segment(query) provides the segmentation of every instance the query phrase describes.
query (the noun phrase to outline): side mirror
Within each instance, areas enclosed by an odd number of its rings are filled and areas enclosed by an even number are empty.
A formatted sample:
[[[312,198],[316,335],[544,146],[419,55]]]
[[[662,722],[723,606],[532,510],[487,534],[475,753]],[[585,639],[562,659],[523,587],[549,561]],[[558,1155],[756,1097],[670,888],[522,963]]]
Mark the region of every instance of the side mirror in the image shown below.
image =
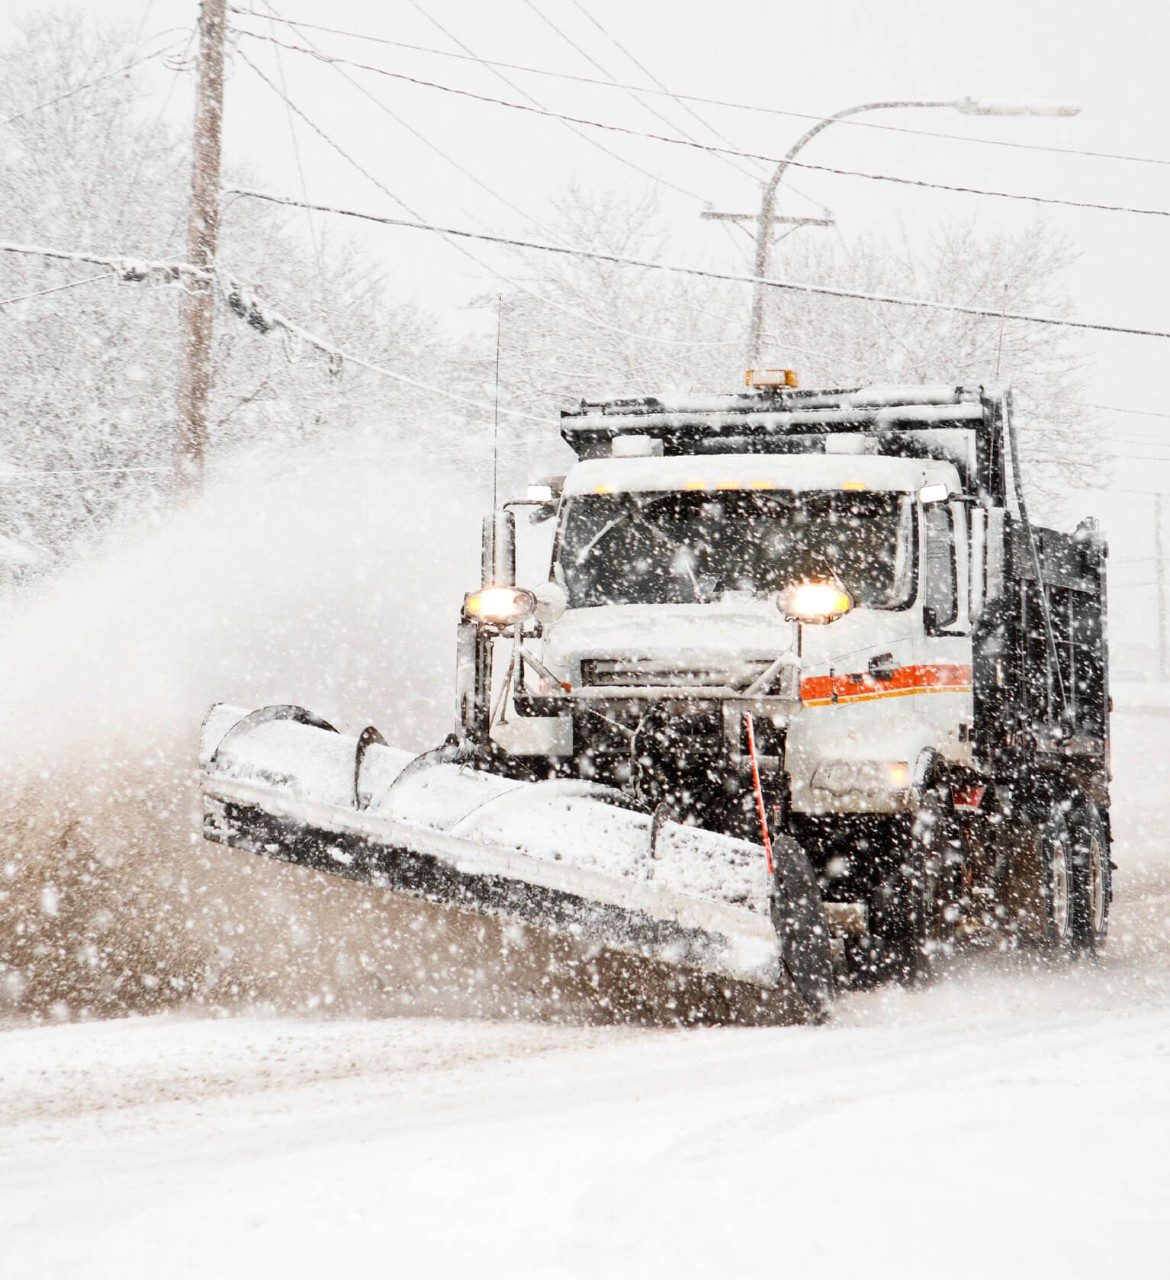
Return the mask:
[[[987,510],[981,506],[973,505],[968,513],[970,544],[969,569],[969,614],[972,625],[977,625],[981,617],[986,599],[987,527]]]
[[[524,498],[521,503],[512,505],[529,505],[532,509],[528,517],[528,524],[535,525],[544,522],[556,516],[558,509],[558,491],[551,484],[543,482],[528,484]]]
[[[985,607],[1001,599],[1005,592],[1005,565],[1007,526],[1007,511],[1001,507],[988,510],[985,537],[983,576],[983,602]]]
[[[556,582],[550,580],[539,585],[532,591],[535,601],[534,617],[543,625],[548,625],[558,620],[567,610],[567,597],[563,588]]]

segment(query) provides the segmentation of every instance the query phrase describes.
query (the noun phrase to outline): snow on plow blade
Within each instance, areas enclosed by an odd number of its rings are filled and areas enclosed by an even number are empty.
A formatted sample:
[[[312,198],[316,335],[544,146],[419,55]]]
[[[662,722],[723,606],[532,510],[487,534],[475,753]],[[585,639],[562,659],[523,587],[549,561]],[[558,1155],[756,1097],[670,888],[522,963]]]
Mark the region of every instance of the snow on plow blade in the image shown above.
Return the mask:
[[[668,821],[655,828],[649,817],[600,798],[603,789],[578,781],[522,782],[479,771],[432,752],[420,758],[388,747],[372,729],[357,738],[342,734],[299,708],[280,706],[249,712],[219,703],[204,721],[201,748],[205,838],[371,884],[396,894],[516,922],[584,945],[657,962],[673,970],[742,983],[782,996],[795,990],[816,1011],[827,994],[827,944],[818,900],[772,904],[761,849],[745,842]],[[798,865],[787,868],[789,884],[808,884]],[[714,891],[727,898],[729,884],[734,902],[701,896]],[[813,981],[808,980],[811,941]]]

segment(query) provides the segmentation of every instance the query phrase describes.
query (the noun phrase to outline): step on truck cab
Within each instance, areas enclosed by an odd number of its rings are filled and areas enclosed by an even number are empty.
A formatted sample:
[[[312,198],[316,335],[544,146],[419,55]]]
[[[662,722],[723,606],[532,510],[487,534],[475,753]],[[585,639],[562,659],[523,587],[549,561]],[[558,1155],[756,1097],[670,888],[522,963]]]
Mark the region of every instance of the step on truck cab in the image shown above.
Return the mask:
[[[916,974],[965,935],[1026,939],[1052,951],[1094,950],[1104,942],[1111,894],[1105,544],[1090,520],[1069,534],[1035,527],[1028,521],[1008,392],[953,386],[876,386],[846,390],[799,390],[789,371],[749,376],[749,390],[726,396],[581,402],[562,413],[562,435],[579,459],[562,481],[535,490],[485,520],[482,586],[466,596],[459,628],[457,695],[461,743],[492,769],[528,778],[577,777],[614,788],[635,805],[722,832],[759,839],[782,833],[800,842],[814,868],[853,981]],[[521,587],[515,581],[516,515],[523,533],[553,521],[548,580]]]

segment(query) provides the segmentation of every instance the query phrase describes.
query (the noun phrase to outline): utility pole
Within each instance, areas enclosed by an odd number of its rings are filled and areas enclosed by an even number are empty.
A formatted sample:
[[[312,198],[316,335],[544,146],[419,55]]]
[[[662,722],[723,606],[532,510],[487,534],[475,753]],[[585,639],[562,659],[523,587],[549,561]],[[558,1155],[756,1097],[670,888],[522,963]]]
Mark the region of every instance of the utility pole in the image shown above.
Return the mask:
[[[202,485],[207,437],[207,415],[212,376],[211,364],[215,303],[215,270],[220,209],[219,203],[222,131],[226,0],[200,0],[198,76],[192,158],[192,172],[188,227],[188,261],[201,275],[188,277],[183,301],[182,320],[183,351],[179,403],[177,474],[180,489],[195,493]]]
[[[1170,679],[1170,642],[1168,638],[1167,570],[1164,543],[1164,516],[1163,503],[1165,495],[1159,492],[1154,495],[1154,544],[1156,581],[1158,660],[1159,679],[1164,682]]]

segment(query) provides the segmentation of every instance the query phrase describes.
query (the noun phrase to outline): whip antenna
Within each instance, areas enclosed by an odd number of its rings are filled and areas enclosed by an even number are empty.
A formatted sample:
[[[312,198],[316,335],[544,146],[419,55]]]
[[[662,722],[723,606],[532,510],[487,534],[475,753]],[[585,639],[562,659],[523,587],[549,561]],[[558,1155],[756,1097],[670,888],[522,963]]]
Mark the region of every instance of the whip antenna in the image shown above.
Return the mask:
[[[993,381],[998,384],[1001,366],[1006,316],[1006,307],[1008,295],[1008,284],[1006,280],[1003,285],[1003,290],[999,322],[995,369]]]

